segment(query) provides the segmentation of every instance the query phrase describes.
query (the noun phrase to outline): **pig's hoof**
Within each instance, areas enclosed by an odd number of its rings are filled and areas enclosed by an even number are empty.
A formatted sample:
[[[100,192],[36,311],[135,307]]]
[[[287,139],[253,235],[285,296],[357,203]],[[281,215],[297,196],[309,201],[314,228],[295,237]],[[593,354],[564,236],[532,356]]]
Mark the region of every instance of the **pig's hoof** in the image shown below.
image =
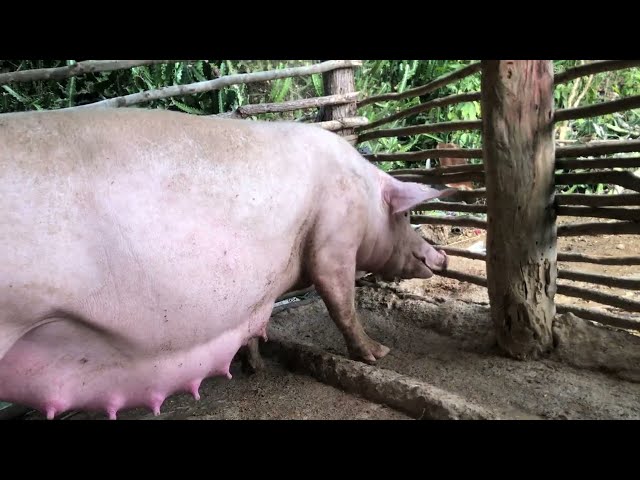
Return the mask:
[[[364,362],[370,364],[375,364],[377,360],[384,357],[390,352],[389,348],[367,337],[367,338],[350,347],[349,351],[351,359]]]
[[[244,373],[251,375],[256,373],[265,369],[265,364],[263,359],[259,353],[255,352],[246,352],[244,356],[241,359],[241,368]]]

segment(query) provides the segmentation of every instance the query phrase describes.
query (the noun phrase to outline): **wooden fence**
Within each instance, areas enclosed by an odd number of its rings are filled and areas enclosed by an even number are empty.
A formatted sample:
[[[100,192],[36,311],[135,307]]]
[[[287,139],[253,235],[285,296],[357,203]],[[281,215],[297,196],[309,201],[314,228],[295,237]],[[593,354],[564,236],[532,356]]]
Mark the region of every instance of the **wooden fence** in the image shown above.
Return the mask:
[[[503,195],[511,201],[518,195],[517,186],[505,193],[492,190],[493,202],[484,184],[486,179],[496,178],[496,171],[485,170],[485,163],[494,170],[502,168],[483,159],[483,152],[491,151],[491,159],[505,154],[494,148],[497,144],[490,136],[495,133],[497,113],[493,105],[507,100],[488,97],[490,89],[432,99],[372,122],[356,113],[359,108],[379,102],[400,100],[422,96],[471,75],[483,74],[483,81],[500,82],[502,78],[489,72],[496,64],[477,62],[410,90],[363,98],[355,89],[354,72],[363,62],[352,60],[330,60],[307,66],[224,76],[211,80],[185,85],[176,85],[105,100],[73,108],[125,107],[160,99],[218,90],[233,85],[270,81],[283,78],[322,74],[325,95],[307,99],[241,106],[220,116],[245,118],[261,114],[321,109],[312,123],[343,136],[354,145],[382,138],[464,130],[482,131],[484,148],[480,149],[440,148],[404,153],[377,153],[364,156],[371,162],[396,161],[416,162],[447,158],[484,160],[481,164],[399,169],[391,172],[398,179],[434,185],[447,185],[473,181],[478,187],[470,190],[460,189],[451,201],[426,202],[412,211],[412,222],[416,224],[436,224],[488,229],[488,221],[480,218],[450,218],[426,215],[425,211],[443,211],[493,215],[499,219],[497,195]],[[553,195],[552,216],[551,237],[608,234],[640,234],[640,193],[613,195],[559,194]],[[634,192],[640,192],[640,179],[627,169],[640,167],[640,156],[605,157],[613,153],[640,153],[640,140],[598,142],[568,146],[552,146],[551,153],[556,156],[551,175],[554,186],[593,183],[615,184]],[[614,315],[601,310],[557,305],[557,312],[572,312],[583,318],[620,328],[640,330],[637,314],[640,310],[640,302],[558,282],[557,293],[619,308],[633,316]],[[0,74],[0,84],[48,79],[61,79],[93,72],[116,70],[176,60],[147,61],[84,61],[71,66]],[[437,108],[471,101],[482,101],[482,120],[449,122],[396,128],[376,128]],[[552,125],[562,121],[602,115],[640,107],[640,95],[588,106],[555,111],[549,121]],[[640,66],[640,61],[616,61],[595,62],[562,72],[553,78],[554,85],[565,83],[582,76]],[[562,269],[557,271],[557,278],[640,291],[640,280],[626,279]],[[555,266],[555,261],[612,265],[640,265],[640,257],[589,256],[577,253],[556,253],[553,248],[549,257]],[[588,217],[615,220],[607,223],[576,223],[555,227],[555,216]],[[487,287],[487,278],[450,270],[444,276]],[[443,247],[447,254],[486,261],[485,255],[451,247]],[[548,132],[543,132],[542,146],[549,140]],[[541,101],[550,101],[547,90]],[[555,269],[550,282],[555,287]],[[567,170],[572,173],[556,173],[555,170]],[[546,167],[536,164],[543,174]],[[585,156],[598,156],[590,159],[579,158]],[[542,158],[550,152],[542,151]],[[530,89],[540,85],[533,83]]]
[[[635,192],[640,192],[640,177],[625,169],[640,167],[640,156],[604,157],[610,154],[640,152],[640,140],[599,142],[577,145],[555,147],[555,170],[581,170],[581,173],[555,173],[554,185],[565,185],[602,183],[617,185]],[[640,234],[640,193],[615,195],[555,194],[554,213],[558,216],[602,218],[616,220],[608,223],[575,223],[556,227],[558,236],[613,234]],[[483,120],[460,121],[386,129],[374,129],[388,123],[422,113],[438,107],[481,100],[482,92],[452,95],[424,102],[358,128],[358,143],[383,138],[462,130],[483,130]],[[640,310],[640,302],[558,282],[557,293],[567,296],[590,300],[635,314],[635,318],[610,314],[598,309],[570,307],[562,304],[557,305],[557,312],[572,312],[578,316],[612,326],[640,331],[640,322],[637,314]],[[413,223],[477,228],[487,230],[487,220],[475,218],[446,218],[421,214],[422,211],[441,211],[486,214],[489,207],[482,202],[488,196],[485,187],[468,191],[461,191],[456,194],[456,202],[428,202],[417,207],[412,214]],[[463,182],[473,182],[482,187],[485,181],[485,169],[483,164],[401,169],[390,172],[398,179],[434,185],[447,185]],[[365,155],[371,162],[394,161],[418,162],[436,158],[483,159],[483,149],[434,149],[407,153],[377,154]],[[640,107],[640,95],[588,106],[554,111],[553,123],[573,119],[598,116]],[[399,100],[423,95],[480,71],[482,63],[478,62],[435,80],[426,85],[405,92],[387,94],[360,100],[359,107],[386,100]],[[640,279],[622,279],[610,276],[590,274],[568,269],[557,270],[557,278],[632,290],[640,290]],[[555,76],[554,85],[566,83],[580,76],[638,66],[640,61],[599,61],[567,70]],[[592,256],[575,253],[556,253],[557,261],[591,263],[605,265],[640,265],[640,256]],[[487,278],[449,270],[445,276],[487,287]],[[458,248],[444,247],[445,251],[450,255],[486,261],[486,255]],[[578,158],[584,156],[600,156],[592,159]]]

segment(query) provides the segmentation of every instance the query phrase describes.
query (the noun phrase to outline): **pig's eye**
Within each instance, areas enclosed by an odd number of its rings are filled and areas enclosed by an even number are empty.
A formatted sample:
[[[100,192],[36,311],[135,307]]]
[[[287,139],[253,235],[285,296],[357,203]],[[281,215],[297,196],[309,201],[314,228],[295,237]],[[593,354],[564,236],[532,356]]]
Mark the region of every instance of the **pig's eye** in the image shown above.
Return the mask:
[[[404,217],[408,217],[408,212],[405,212],[404,215]]]

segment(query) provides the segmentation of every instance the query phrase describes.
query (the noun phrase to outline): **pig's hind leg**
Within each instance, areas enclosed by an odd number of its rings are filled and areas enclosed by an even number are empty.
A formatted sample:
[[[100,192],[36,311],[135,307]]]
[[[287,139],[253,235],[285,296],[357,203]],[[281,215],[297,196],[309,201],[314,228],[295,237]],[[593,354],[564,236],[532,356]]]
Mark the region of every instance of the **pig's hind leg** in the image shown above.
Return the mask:
[[[241,367],[243,371],[250,374],[254,374],[264,369],[265,367],[264,361],[259,350],[259,337],[254,337],[248,340],[247,344],[241,347],[238,353],[241,363]]]

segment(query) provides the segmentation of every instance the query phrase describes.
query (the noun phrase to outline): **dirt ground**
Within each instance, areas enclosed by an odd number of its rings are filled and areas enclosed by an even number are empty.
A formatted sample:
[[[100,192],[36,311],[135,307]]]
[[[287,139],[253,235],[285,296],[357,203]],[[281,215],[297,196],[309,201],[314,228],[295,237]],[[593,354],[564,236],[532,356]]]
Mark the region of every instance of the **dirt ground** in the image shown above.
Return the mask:
[[[496,412],[501,419],[640,419],[640,335],[599,326],[570,315],[559,316],[554,327],[557,349],[551,356],[540,361],[522,362],[502,357],[497,350],[489,316],[488,296],[485,288],[442,277],[435,277],[429,280],[411,280],[392,284],[396,292],[383,288],[358,287],[357,304],[361,320],[370,336],[391,348],[390,354],[378,362],[378,366],[416,378]],[[175,395],[164,403],[161,416],[155,417],[147,410],[139,409],[120,412],[119,419],[407,419],[407,415],[324,384],[308,376],[287,371],[276,362],[267,359],[267,369],[254,375],[242,373],[238,361],[232,365],[233,380],[211,379],[203,382],[199,402],[187,395]],[[274,314],[269,329],[270,336],[315,346],[338,355],[347,356],[345,344],[320,299]],[[558,239],[558,252],[576,252],[595,255],[640,255],[640,236],[571,237]],[[640,278],[640,268],[561,262],[558,267],[628,278]],[[464,248],[485,239],[470,228],[449,235],[446,244]],[[485,276],[484,262],[451,256],[450,266],[455,270]],[[603,309],[622,316],[624,312],[592,302],[557,295],[558,303]],[[640,293],[562,280],[566,282],[640,300]],[[63,419],[104,419],[105,415],[69,412]],[[25,419],[42,419],[41,414],[31,413]],[[410,298],[401,298],[398,292],[411,293]],[[562,219],[583,221],[588,219]]]

